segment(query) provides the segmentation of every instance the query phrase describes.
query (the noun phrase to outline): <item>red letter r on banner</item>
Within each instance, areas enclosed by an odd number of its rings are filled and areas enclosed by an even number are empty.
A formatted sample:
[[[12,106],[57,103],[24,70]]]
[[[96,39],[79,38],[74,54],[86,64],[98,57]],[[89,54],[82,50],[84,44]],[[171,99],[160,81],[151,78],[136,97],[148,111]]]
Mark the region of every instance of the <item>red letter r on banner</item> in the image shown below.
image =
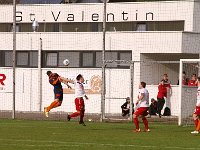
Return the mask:
[[[6,78],[5,74],[0,74],[0,83],[1,85],[5,85],[4,82]]]

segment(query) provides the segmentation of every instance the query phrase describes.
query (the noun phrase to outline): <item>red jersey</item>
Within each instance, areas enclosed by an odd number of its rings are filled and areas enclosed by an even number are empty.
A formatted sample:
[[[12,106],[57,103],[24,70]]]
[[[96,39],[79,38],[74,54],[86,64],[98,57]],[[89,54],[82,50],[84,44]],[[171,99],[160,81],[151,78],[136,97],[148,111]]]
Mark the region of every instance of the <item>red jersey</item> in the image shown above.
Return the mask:
[[[197,84],[196,80],[189,80],[188,85],[189,86],[197,86]]]
[[[169,88],[171,88],[171,85],[169,81],[167,80],[168,81],[164,81],[164,87]]]
[[[158,89],[158,93],[157,98],[164,99],[162,98],[167,97],[167,89],[163,84],[159,84]]]
[[[159,84],[158,89],[158,93],[157,98],[163,99],[165,96],[167,99],[167,91],[168,93],[167,88],[171,88],[171,84],[168,82],[164,82],[164,84]]]

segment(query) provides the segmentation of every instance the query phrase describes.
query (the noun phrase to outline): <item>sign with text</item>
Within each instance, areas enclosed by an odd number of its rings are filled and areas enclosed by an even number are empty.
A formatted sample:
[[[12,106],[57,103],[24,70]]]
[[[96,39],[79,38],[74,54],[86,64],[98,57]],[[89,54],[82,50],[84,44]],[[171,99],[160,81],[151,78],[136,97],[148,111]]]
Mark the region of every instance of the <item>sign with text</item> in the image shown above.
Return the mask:
[[[98,75],[94,75],[90,77],[88,78],[89,77],[85,77],[86,79],[84,85],[85,90],[86,94],[100,94],[101,92],[101,84],[102,80],[100,76]],[[74,94],[75,92],[73,86],[72,89],[66,88],[65,87],[63,88],[64,94]]]
[[[0,90],[5,90],[5,85],[6,75],[5,74],[1,74],[0,72]]]

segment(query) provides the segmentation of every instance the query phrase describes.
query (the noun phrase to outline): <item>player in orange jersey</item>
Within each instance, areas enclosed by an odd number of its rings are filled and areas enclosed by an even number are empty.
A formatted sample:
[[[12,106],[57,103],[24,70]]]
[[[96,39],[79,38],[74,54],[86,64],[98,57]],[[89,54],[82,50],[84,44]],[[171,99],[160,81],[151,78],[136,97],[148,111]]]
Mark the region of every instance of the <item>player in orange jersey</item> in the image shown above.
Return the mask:
[[[61,106],[63,99],[63,90],[61,82],[62,83],[63,83],[67,85],[69,89],[70,88],[72,88],[68,85],[68,81],[69,82],[71,81],[67,79],[59,76],[57,73],[52,73],[51,71],[47,71],[47,74],[49,78],[49,83],[54,86],[54,91],[55,99],[48,107],[44,107],[44,112],[46,117],[50,116],[49,115],[49,111],[54,108]]]

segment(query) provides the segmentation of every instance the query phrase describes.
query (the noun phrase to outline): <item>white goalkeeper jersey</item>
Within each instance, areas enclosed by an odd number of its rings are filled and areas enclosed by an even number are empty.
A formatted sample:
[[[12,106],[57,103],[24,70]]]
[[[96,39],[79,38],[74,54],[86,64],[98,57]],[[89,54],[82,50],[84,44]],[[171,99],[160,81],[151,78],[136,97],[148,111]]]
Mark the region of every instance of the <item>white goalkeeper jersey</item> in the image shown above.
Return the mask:
[[[79,82],[75,82],[75,96],[79,98],[80,98],[85,96],[85,92],[83,84]]]
[[[144,94],[144,98],[140,101],[139,106],[140,107],[149,107],[149,93],[147,89],[145,88],[141,88],[143,89],[139,89],[139,97],[143,94]]]
[[[198,87],[197,92],[197,101],[196,106],[200,106],[200,87]]]

